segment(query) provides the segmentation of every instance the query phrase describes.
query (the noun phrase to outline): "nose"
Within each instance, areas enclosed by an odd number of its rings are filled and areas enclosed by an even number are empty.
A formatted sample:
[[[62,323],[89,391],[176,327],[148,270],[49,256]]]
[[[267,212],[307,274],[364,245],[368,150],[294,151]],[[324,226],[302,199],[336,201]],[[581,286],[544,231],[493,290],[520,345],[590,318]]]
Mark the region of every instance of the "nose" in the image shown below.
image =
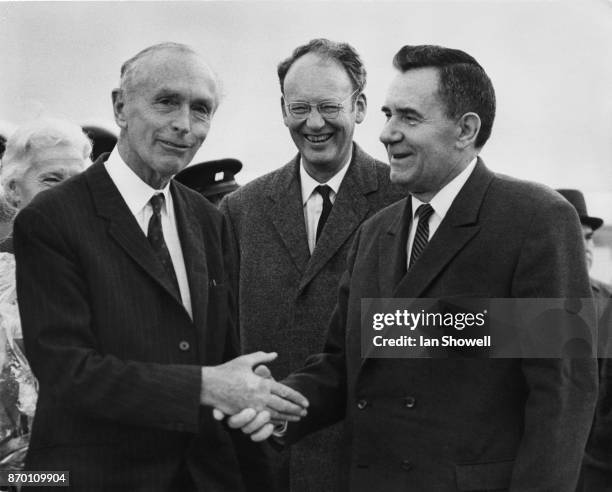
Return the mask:
[[[325,124],[325,120],[321,115],[316,107],[311,107],[311,110],[307,118],[306,123],[307,127],[314,130],[322,128]]]
[[[400,141],[402,137],[400,132],[396,128],[392,118],[390,118],[385,124],[381,133],[379,137],[380,141],[385,145],[388,145]]]
[[[179,133],[184,134],[188,133],[191,128],[191,118],[190,109],[187,104],[182,104],[176,110],[173,115],[172,126],[173,130]]]

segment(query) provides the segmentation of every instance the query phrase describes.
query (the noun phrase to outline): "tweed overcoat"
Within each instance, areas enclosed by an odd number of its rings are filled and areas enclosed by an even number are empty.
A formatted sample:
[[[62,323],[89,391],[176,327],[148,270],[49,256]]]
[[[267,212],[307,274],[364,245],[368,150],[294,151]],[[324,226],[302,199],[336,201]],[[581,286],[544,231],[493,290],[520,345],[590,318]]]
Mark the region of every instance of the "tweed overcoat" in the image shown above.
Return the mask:
[[[232,233],[239,250],[239,312],[242,352],[258,350],[279,352],[278,360],[271,367],[274,376],[281,379],[303,364],[307,356],[323,348],[328,321],[333,309],[339,280],[345,267],[347,253],[352,240],[361,223],[382,208],[407,195],[402,189],[389,182],[389,166],[375,160],[354,144],[353,157],[339,190],[330,215],[312,256],[309,252],[298,172],[299,155],[281,168],[248,184],[225,198],[220,208],[230,220]],[[291,450],[291,491],[332,490],[337,489],[337,479],[340,433],[338,427],[316,434]]]

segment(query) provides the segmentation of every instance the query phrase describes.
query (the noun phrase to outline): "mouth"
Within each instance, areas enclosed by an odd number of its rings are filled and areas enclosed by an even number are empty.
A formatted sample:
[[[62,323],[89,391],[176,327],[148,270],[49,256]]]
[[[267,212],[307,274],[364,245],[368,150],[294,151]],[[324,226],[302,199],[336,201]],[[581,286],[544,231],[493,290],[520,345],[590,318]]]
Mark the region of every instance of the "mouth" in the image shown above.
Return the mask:
[[[412,153],[410,152],[394,152],[390,150],[389,149],[388,153],[390,161],[398,161],[406,158],[412,155]]]
[[[172,150],[177,151],[183,152],[191,148],[191,145],[186,145],[188,144],[174,142],[167,140],[159,139],[158,141],[165,147]]]
[[[333,133],[327,133],[325,134],[316,134],[318,135],[308,134],[304,135],[304,138],[311,143],[316,144],[320,144],[324,143],[328,141],[333,137]]]

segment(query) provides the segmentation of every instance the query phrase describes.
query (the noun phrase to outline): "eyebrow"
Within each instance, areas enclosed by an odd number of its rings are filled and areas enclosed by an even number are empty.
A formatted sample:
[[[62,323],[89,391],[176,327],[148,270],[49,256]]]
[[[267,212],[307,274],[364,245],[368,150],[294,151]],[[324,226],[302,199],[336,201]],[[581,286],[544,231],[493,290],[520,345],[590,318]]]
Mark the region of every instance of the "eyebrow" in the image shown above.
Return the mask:
[[[397,108],[394,113],[404,116],[415,116],[422,119],[423,115],[419,112],[414,109],[410,108]],[[391,113],[393,112],[390,108],[386,106],[382,106],[381,109],[382,112]]]
[[[165,87],[161,87],[154,93],[153,98],[157,99],[161,97],[172,97],[177,98],[184,99],[185,97],[181,92],[171,88]],[[198,98],[191,101],[194,103],[204,103],[210,106],[214,106],[215,98],[211,97],[212,98]]]

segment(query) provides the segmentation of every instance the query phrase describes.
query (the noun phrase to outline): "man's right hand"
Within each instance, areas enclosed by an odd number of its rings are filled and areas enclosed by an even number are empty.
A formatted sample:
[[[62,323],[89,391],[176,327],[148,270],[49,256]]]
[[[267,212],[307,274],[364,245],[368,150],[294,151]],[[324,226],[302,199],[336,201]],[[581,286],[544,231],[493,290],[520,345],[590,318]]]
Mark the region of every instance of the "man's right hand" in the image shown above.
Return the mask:
[[[249,407],[259,414],[266,411],[272,419],[285,419],[297,420],[307,414],[308,400],[298,392],[286,386],[271,379],[259,376],[252,370],[256,366],[273,361],[277,357],[276,353],[256,352],[238,357],[218,366],[206,366],[202,368],[202,377],[201,404],[213,407],[228,415],[234,415]]]

